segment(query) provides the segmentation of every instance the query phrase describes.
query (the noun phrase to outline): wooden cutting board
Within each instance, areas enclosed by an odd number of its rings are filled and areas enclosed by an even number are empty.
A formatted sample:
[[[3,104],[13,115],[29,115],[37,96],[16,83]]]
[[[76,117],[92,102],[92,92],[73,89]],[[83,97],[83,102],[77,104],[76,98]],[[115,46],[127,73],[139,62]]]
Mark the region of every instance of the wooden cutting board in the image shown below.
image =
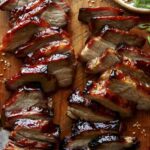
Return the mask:
[[[76,74],[73,86],[67,89],[61,89],[57,92],[52,95],[52,97],[54,101],[54,105],[55,117],[54,119],[55,123],[60,124],[62,133],[61,135],[62,139],[65,136],[70,134],[71,124],[71,120],[66,116],[67,104],[67,98],[73,89],[83,89],[84,85],[89,77],[84,71],[84,69],[80,63],[77,66]],[[138,138],[141,142],[140,150],[150,150],[150,112],[144,112],[138,111],[132,118],[124,121],[127,126],[127,127],[124,134],[138,137]],[[69,0],[69,1],[71,5],[71,18],[69,27],[69,31],[72,37],[72,42],[75,50],[76,56],[77,56],[85,44],[85,42],[89,34],[88,28],[77,20],[78,15],[78,11],[80,7],[88,7],[89,5],[88,0]],[[15,59],[13,55],[2,53],[1,51],[0,56],[0,108],[2,108],[2,106],[11,93],[6,90],[5,87],[4,81],[9,78],[13,75],[18,72],[20,67],[21,63],[19,60]],[[7,19],[7,14],[3,12],[0,12],[0,40],[8,28]],[[92,6],[113,6],[120,7],[111,0],[95,0],[95,4],[94,2]],[[133,29],[132,32],[136,33],[145,37],[148,34],[143,31],[139,31],[138,29]],[[148,44],[146,44],[143,50],[144,51],[148,53],[150,53],[150,48]],[[150,18],[147,14],[147,16],[141,16],[142,18],[148,22],[150,22]],[[130,15],[130,12],[126,12],[129,13]],[[134,15],[136,14],[131,14]]]

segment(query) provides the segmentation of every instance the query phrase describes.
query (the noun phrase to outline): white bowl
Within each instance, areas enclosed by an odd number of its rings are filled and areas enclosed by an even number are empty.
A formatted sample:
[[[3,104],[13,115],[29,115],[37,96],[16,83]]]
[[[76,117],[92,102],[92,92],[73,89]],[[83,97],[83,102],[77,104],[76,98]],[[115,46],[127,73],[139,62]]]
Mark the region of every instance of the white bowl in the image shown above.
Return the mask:
[[[127,9],[135,12],[140,13],[150,14],[150,9],[146,8],[148,9],[144,8],[139,8],[125,2],[126,1],[120,0],[114,0],[115,2],[119,4],[123,7]]]

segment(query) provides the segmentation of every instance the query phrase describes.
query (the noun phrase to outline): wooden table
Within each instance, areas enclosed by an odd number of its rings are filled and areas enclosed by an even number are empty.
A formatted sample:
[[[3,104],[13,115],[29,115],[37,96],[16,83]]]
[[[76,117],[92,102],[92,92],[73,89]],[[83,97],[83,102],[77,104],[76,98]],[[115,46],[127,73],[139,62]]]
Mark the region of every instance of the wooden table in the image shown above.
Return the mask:
[[[85,74],[84,69],[80,63],[77,66],[76,75],[74,83],[72,88],[66,89],[61,89],[57,91],[59,92],[54,93],[52,97],[54,101],[54,106],[55,116],[54,121],[58,124],[60,124],[62,133],[61,136],[62,138],[70,133],[71,124],[71,120],[66,116],[67,102],[67,98],[73,89],[83,89],[84,85],[87,80],[88,76],[89,75]],[[130,119],[124,121],[127,126],[127,128],[125,132],[125,135],[137,136],[141,142],[141,145],[140,150],[150,150],[150,112],[143,112],[139,111]],[[77,57],[78,54],[84,46],[85,45],[85,41],[89,35],[89,33],[88,28],[77,20],[78,15],[78,11],[80,7],[87,7],[88,5],[88,0],[69,0],[69,1],[71,5],[71,17],[69,31],[72,37],[72,41],[75,51]],[[18,72],[21,64],[21,62],[9,54],[6,54],[0,53],[0,108],[2,108],[2,106],[11,93],[8,92],[5,88],[5,87],[4,83],[5,79],[9,78],[13,75]],[[7,21],[7,14],[2,12],[0,12],[0,40],[8,28]],[[95,6],[115,6],[120,7],[111,0],[98,0],[92,5]],[[138,29],[133,29],[132,31],[145,37],[148,34],[143,31],[139,31]],[[144,51],[150,53],[150,48],[148,44],[146,44],[144,48]],[[142,16],[143,20],[146,19],[146,21],[150,21],[150,17],[149,19],[148,16]],[[139,127],[135,126],[136,123],[138,123]],[[10,68],[9,66],[10,63]]]

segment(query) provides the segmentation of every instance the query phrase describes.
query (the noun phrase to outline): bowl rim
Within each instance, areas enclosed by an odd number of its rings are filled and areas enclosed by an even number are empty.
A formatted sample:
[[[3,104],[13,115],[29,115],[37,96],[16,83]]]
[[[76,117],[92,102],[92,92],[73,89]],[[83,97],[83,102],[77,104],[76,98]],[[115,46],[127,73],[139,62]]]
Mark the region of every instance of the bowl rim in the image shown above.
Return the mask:
[[[142,8],[135,7],[131,5],[128,4],[122,0],[114,0],[115,2],[119,4],[123,7],[128,9],[129,10],[139,13],[145,13],[150,14],[150,9]]]

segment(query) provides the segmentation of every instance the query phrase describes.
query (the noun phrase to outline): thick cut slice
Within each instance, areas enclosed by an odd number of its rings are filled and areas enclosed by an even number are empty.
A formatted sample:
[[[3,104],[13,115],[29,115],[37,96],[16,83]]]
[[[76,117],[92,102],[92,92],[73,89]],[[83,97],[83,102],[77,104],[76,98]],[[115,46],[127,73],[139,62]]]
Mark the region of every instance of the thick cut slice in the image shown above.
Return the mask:
[[[36,89],[31,89],[31,87],[28,91],[28,89],[19,89],[12,97],[8,99],[3,107],[3,114],[4,122],[4,126],[8,128],[23,126],[27,126],[26,127],[30,124],[31,125],[30,127],[36,128],[37,127],[41,128],[46,129],[45,127],[49,124],[50,118],[48,117],[53,116],[53,114],[48,108],[47,102],[45,101],[43,96],[40,90]],[[31,123],[32,124],[35,122],[40,123],[42,124],[33,125],[32,127]],[[29,121],[27,122],[24,121]]]
[[[123,47],[117,48],[118,53],[125,59],[123,60],[129,60],[135,63],[135,66],[137,62],[138,64],[138,61],[144,61],[145,63],[149,63],[150,61],[150,55],[148,55],[142,52],[141,49],[140,49],[133,47],[125,47],[127,46]]]
[[[60,29],[47,28],[37,33],[24,44],[17,48],[15,53],[17,57],[24,57],[29,53],[34,52],[39,49],[41,48],[50,42],[63,40],[64,39],[68,39],[68,36],[66,32]]]
[[[66,87],[70,86],[73,82],[74,73],[75,61],[74,56],[72,56],[69,54],[55,54],[51,56],[47,59],[46,59],[44,63],[46,63],[48,66],[48,72],[49,74],[53,74],[56,78],[59,86],[62,87]]]
[[[128,75],[126,75],[123,71],[115,69],[114,69],[106,71],[103,75],[102,75],[100,80],[106,80],[105,82],[105,86],[107,82],[107,86],[104,88],[106,88],[110,90],[114,93],[120,97],[129,101],[129,102],[133,102],[136,103],[137,107],[137,109],[148,110],[150,109],[150,98],[149,91],[148,93],[146,89],[145,91],[145,87],[142,84],[142,82],[134,79],[137,75],[133,73],[131,73]],[[134,74],[135,76],[135,77],[133,76]],[[98,90],[99,92],[101,91],[99,90]]]
[[[117,16],[123,14],[123,10],[119,9],[120,8],[106,7],[100,7],[96,8],[80,8],[79,13],[78,19],[84,23],[89,23],[91,19],[91,18],[95,17],[106,16]]]
[[[48,150],[49,149],[55,149],[57,150],[58,144],[58,140],[56,136],[55,138],[55,133],[56,135],[58,131],[57,131],[50,133],[34,132],[36,131],[25,129],[18,129],[20,130],[16,130],[12,132],[11,131],[10,139],[14,141],[16,145],[27,148],[44,149]]]
[[[117,29],[114,29],[110,28],[112,29],[107,29],[102,35],[102,37],[103,39],[112,43],[116,45],[116,46],[120,44],[124,44],[130,46],[141,48],[143,47],[145,43],[145,39],[144,38],[134,34],[129,33],[129,32]]]
[[[111,28],[115,28],[128,31],[129,30],[137,25],[139,21],[139,17],[131,16],[103,16],[101,17],[96,17],[92,18],[90,25],[91,30],[93,34],[97,34],[102,32],[100,31],[104,28],[103,27],[107,25],[107,26]]]
[[[134,137],[120,137],[119,135],[113,134],[110,134],[106,135],[102,135],[98,136],[95,138],[83,138],[77,139],[71,138],[65,139],[65,141],[62,149],[65,150],[74,150],[78,149],[83,150],[111,150],[120,150],[135,149],[137,147],[138,143],[137,139]]]
[[[13,52],[17,47],[27,42],[37,30],[41,25],[41,21],[37,18],[32,18],[27,20],[26,20],[16,25],[16,26],[9,30],[7,32],[4,36],[2,40],[2,50],[5,51]]]
[[[97,57],[101,56],[106,49],[110,48],[114,49],[115,47],[115,45],[114,44],[104,40],[100,37],[93,37],[95,38],[91,38],[81,52],[80,56],[81,60],[85,61],[86,62],[91,60]]]
[[[25,60],[26,63],[32,64],[38,62],[36,61],[43,57],[48,57],[54,54],[64,54],[69,53],[73,55],[74,51],[69,40],[67,39],[62,39],[64,40],[50,42],[43,47],[35,51],[37,52],[33,53],[30,53]]]
[[[115,70],[116,69],[119,73],[119,71],[124,73],[124,74],[129,76],[136,81],[137,81],[137,84],[147,91],[149,91],[150,89],[150,77],[144,73],[144,71],[140,69],[138,69],[135,65],[130,63],[131,62],[126,62],[121,64],[115,65],[117,66],[113,69]]]
[[[76,139],[81,138],[88,138],[92,137],[93,138],[99,135],[102,135],[110,133],[119,133],[120,129],[121,129],[120,122],[118,120],[114,121],[106,122],[92,122],[84,121],[78,120],[80,121],[75,122],[72,127],[72,137],[73,135]]]
[[[6,84],[7,88],[11,90],[15,90],[19,87],[20,87],[24,85],[35,83],[40,83],[41,86],[44,92],[51,92],[55,90],[56,86],[56,79],[53,75],[47,74],[47,65],[35,65],[31,66],[26,66],[21,68],[21,72],[14,76],[6,82]]]
[[[42,8],[47,6],[45,5],[49,2],[45,3],[43,2],[46,0],[34,0],[36,1],[30,0],[31,1],[26,4],[22,6],[16,7],[10,11],[9,20],[9,25],[12,27],[16,25],[19,21],[19,20],[23,20],[23,17],[30,18],[36,15],[32,15],[31,17],[31,13],[28,12],[30,12],[36,8],[42,4],[44,5],[40,8],[42,9]],[[39,10],[41,9],[39,9],[35,11],[35,13]],[[28,17],[29,15],[30,13],[30,17]]]
[[[1,0],[0,3],[0,9],[5,11],[9,11],[15,8],[15,7],[19,7],[23,6],[32,0]]]
[[[39,16],[45,23],[45,25],[50,26],[58,27],[62,27],[66,25],[68,20],[67,21],[67,16],[64,10],[57,4],[51,1],[50,1],[45,0],[40,2],[37,4],[36,2],[32,3],[34,4],[30,3],[27,5],[22,9],[14,10],[11,12],[11,16],[10,25],[13,26],[14,26],[23,21],[27,19],[35,16]],[[31,5],[32,5],[33,5],[32,8]],[[30,10],[29,8],[30,7]]]
[[[128,47],[124,46],[126,47],[122,47],[118,49],[119,54],[123,57],[124,60],[127,60],[131,62],[131,64],[133,64],[142,70],[147,74],[150,76],[150,55],[148,55],[144,53],[139,49],[137,49],[133,47]]]
[[[120,59],[118,54],[112,49],[107,49],[107,51],[106,49],[100,57],[97,57],[89,61],[88,62],[86,66],[88,74],[89,73],[95,74],[98,73],[102,73],[108,69],[112,67],[116,64],[121,62],[121,59]]]
[[[48,6],[47,10],[42,13],[40,17],[42,19],[47,23],[51,25],[50,26],[58,27],[62,27],[66,26],[68,22],[68,18],[63,8],[61,7],[56,3],[51,3],[49,7]]]
[[[68,100],[69,102],[68,110],[67,111],[67,115],[71,118],[77,120],[79,119],[84,120],[95,122],[108,121],[110,121],[114,119],[114,115],[111,111],[107,110],[97,103],[91,101],[83,96],[83,94],[79,91],[77,91],[71,95]]]
[[[70,8],[69,4],[65,1],[67,0],[53,0],[53,1],[62,7],[66,13],[69,12]]]
[[[87,97],[99,103],[107,108],[120,114],[121,117],[130,117],[132,114],[132,109],[133,104],[129,101],[128,102],[125,98],[124,100],[121,96],[119,96],[113,92],[114,91],[108,88],[110,87],[106,86],[110,83],[107,81],[99,80],[101,81],[99,81],[92,86],[91,89],[89,89]]]

